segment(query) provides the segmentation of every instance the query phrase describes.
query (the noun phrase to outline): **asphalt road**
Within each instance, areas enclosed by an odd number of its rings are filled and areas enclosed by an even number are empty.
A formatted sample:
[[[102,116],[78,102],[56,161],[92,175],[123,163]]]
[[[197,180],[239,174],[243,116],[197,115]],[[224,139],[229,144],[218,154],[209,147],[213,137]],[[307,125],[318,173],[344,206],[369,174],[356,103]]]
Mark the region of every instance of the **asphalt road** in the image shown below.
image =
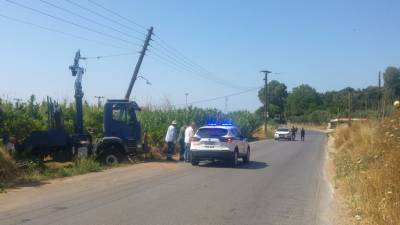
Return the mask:
[[[88,225],[169,224],[174,225],[199,224],[213,224],[217,225],[230,224],[247,225],[254,224],[267,225],[283,224],[304,225],[325,224],[323,217],[328,197],[327,185],[323,177],[324,148],[326,139],[323,133],[312,132],[307,136],[307,140],[303,142],[274,141],[270,140],[252,143],[252,162],[248,165],[240,164],[239,168],[231,168],[222,163],[208,163],[195,167],[185,163],[146,163],[118,168],[96,173],[54,181],[34,187],[25,187],[0,195],[0,224],[19,224],[56,225],[73,224]]]

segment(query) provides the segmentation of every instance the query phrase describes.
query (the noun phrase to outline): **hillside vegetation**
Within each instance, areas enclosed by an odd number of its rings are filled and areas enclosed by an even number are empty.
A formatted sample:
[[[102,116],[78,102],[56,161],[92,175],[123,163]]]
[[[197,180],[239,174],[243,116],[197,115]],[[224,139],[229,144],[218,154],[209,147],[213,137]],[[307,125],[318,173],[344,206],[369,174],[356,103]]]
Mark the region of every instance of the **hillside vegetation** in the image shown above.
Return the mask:
[[[336,168],[336,187],[345,193],[347,201],[352,211],[352,215],[356,220],[360,224],[370,225],[374,224],[391,225],[400,225],[400,119],[400,111],[383,121],[371,121],[360,123],[354,123],[348,127],[339,127],[334,135],[334,144],[336,151],[334,157],[334,161]]]

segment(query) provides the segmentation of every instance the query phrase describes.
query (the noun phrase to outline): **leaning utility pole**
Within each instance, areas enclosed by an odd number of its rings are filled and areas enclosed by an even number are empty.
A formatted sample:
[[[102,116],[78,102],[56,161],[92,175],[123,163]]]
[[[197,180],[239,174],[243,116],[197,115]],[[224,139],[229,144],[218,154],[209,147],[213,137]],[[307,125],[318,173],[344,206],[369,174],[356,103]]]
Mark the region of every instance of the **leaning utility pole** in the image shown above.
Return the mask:
[[[262,71],[261,72],[265,74],[265,78],[264,79],[265,82],[264,87],[264,96],[265,100],[264,107],[264,130],[265,138],[267,138],[267,128],[268,110],[268,74],[272,72],[271,71],[266,70]]]
[[[150,28],[147,35],[138,60],[133,73],[132,78],[131,80],[127,91],[125,97],[126,100],[129,100],[130,95],[133,87],[138,75],[139,70],[145,54],[149,45],[151,38],[151,37],[153,34],[153,27],[150,27]]]

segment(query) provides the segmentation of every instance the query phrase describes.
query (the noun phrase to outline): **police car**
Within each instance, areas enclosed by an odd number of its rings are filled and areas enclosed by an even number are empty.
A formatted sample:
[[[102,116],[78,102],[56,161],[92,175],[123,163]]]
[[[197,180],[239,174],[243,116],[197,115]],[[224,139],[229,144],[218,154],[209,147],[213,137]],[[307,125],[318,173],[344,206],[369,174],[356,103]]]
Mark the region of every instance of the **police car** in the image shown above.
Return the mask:
[[[236,167],[238,164],[238,159],[242,158],[244,163],[249,163],[250,159],[250,147],[248,143],[246,138],[242,135],[239,129],[235,126],[231,124],[223,124],[219,125],[215,124],[209,124],[206,126],[200,127],[196,133],[191,140],[191,162],[193,166],[198,165],[201,160],[222,160],[230,162],[232,166]]]

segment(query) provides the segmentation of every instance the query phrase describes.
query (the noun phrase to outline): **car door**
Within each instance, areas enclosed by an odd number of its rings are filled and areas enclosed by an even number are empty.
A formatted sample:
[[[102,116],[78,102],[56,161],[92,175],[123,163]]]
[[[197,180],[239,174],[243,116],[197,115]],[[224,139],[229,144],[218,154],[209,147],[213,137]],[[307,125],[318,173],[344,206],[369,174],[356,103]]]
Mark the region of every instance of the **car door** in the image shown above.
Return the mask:
[[[235,128],[238,141],[239,152],[242,153],[246,153],[245,144],[245,139],[238,128]]]

